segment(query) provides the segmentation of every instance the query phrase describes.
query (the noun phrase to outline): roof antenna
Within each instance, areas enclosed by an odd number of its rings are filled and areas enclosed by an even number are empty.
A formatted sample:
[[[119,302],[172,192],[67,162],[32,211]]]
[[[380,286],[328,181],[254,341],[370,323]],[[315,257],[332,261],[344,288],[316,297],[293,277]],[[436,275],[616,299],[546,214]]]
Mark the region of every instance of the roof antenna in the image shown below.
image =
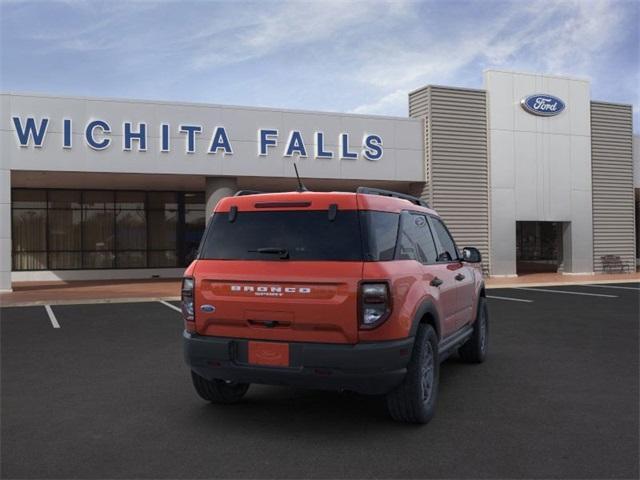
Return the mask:
[[[300,179],[296,163],[293,164],[298,183],[298,187],[297,191],[300,192],[307,192],[308,190],[304,185]]]

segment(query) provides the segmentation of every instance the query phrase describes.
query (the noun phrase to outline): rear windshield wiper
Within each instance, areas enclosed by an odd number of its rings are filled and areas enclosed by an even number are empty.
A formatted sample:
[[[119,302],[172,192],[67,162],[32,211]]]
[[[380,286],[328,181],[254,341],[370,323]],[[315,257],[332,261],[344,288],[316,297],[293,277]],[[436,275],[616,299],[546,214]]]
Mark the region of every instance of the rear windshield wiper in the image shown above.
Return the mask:
[[[270,254],[274,254],[279,255],[281,259],[289,259],[289,254],[288,250],[284,248],[274,247],[267,247],[263,248],[259,248],[255,250],[247,250],[252,253]]]

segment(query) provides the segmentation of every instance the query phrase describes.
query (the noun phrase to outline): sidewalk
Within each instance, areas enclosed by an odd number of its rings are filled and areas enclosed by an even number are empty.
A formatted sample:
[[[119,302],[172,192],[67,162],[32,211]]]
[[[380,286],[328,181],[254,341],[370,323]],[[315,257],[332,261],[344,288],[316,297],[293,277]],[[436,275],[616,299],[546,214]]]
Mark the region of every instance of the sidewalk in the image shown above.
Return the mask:
[[[179,300],[181,279],[149,279],[144,280],[49,282],[17,282],[13,284],[13,292],[0,294],[0,306],[4,307],[29,305],[133,302],[166,300]],[[626,274],[568,275],[543,273],[526,275],[512,278],[486,278],[487,289],[580,284],[604,283],[640,282],[640,272]]]
[[[487,288],[510,288],[540,286],[552,286],[601,283],[599,284],[612,283],[640,282],[640,271],[633,273],[611,274],[575,275],[568,275],[557,273],[538,273],[528,274],[516,277],[495,277],[486,279],[485,283]]]
[[[29,305],[56,304],[99,303],[169,300],[178,300],[180,295],[181,279],[148,279],[146,280],[119,280],[97,281],[47,282],[14,282],[13,287],[13,292],[0,293],[0,307]]]

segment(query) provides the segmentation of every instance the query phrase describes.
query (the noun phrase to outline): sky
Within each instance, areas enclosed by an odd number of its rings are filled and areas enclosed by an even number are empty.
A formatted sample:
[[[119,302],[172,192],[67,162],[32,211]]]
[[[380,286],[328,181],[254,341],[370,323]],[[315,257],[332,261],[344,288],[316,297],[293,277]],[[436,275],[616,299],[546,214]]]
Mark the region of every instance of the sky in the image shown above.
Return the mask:
[[[408,116],[407,92],[428,84],[482,88],[482,72],[486,67],[584,77],[592,81],[592,99],[634,104],[634,131],[640,131],[640,0],[524,1],[373,1],[187,1],[28,1],[0,0],[0,86],[1,90],[85,96],[185,101],[388,115]]]

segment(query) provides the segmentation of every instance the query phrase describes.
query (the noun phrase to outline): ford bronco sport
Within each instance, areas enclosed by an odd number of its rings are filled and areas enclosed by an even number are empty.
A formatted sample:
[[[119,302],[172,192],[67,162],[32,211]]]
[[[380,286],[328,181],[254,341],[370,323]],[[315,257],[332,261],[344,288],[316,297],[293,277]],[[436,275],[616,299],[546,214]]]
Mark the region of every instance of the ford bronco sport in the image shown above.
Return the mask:
[[[203,399],[216,403],[237,403],[252,383],[299,386],[385,395],[389,413],[395,420],[424,424],[434,416],[441,362],[455,351],[467,362],[482,362],[487,352],[488,315],[478,249],[470,248],[459,250],[440,217],[424,202],[408,195],[362,187],[355,193],[305,191],[265,194],[245,191],[219,201],[206,229],[197,258],[186,270],[182,285],[182,308],[185,322],[184,347],[195,390]]]

